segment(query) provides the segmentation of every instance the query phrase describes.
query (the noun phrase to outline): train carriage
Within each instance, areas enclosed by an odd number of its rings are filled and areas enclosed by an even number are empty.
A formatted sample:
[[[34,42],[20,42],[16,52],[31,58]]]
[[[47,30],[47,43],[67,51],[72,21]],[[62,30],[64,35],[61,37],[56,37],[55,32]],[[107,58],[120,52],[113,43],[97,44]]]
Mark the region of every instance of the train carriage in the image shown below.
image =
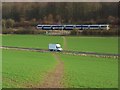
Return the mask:
[[[37,25],[37,29],[46,30],[72,30],[76,29],[81,30],[91,30],[89,29],[96,30],[109,30],[110,28],[108,24],[101,24],[99,25]]]
[[[100,29],[99,25],[90,25],[89,27],[90,29],[94,29],[99,30]]]
[[[37,25],[36,29],[37,28],[38,29],[42,29],[42,25]]]
[[[101,30],[105,29],[108,30],[110,29],[109,25],[99,25]]]
[[[80,30],[82,30],[82,25],[75,25],[75,29]]]
[[[63,30],[64,26],[60,25],[52,25],[52,30]]]
[[[52,30],[52,26],[50,25],[43,25],[42,28],[44,30]]]
[[[82,30],[88,30],[89,29],[89,25],[82,25]]]
[[[74,30],[74,28],[75,30],[74,25],[64,25],[64,30]]]

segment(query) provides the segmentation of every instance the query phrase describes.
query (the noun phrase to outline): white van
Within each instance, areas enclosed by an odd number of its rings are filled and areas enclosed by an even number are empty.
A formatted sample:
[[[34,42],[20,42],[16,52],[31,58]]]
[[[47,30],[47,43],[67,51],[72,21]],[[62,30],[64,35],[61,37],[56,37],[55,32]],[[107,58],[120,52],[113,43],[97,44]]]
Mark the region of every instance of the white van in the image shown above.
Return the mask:
[[[62,51],[64,49],[62,49],[60,44],[49,44],[49,50],[52,51]]]

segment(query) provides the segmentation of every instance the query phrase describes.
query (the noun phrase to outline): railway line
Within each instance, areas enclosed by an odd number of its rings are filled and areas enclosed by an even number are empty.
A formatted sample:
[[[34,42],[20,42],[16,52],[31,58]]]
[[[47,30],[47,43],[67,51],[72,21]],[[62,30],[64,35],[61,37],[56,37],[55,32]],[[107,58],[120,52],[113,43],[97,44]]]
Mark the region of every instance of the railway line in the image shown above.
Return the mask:
[[[18,47],[9,46],[1,46],[0,48],[5,49],[9,49],[22,50],[29,51],[42,52],[52,52],[57,53],[70,54],[75,55],[88,56],[92,56],[101,57],[114,58],[118,58],[120,55],[120,54],[116,54],[104,53],[88,52],[78,51],[63,50],[62,52],[49,51],[48,49],[32,48]]]

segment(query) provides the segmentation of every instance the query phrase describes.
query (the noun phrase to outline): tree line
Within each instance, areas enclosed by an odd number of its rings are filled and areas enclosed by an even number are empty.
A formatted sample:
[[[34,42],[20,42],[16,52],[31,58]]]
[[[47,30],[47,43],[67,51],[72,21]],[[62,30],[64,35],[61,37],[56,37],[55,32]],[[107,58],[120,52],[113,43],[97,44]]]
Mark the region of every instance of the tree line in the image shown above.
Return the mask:
[[[118,2],[23,2],[25,3],[19,2],[3,2],[2,5],[2,21],[3,33],[6,34],[12,34],[10,33],[17,34],[44,34],[47,32],[43,31],[39,30],[39,31],[35,29],[35,26],[39,24],[110,24],[110,27],[114,27],[114,29],[107,31],[90,30],[86,31],[86,30],[82,32],[82,33],[77,30],[75,30],[71,31],[70,35],[111,35],[118,35],[118,25],[120,25],[120,19],[118,16]]]
[[[5,2],[2,6],[2,15],[4,20],[11,19],[15,21],[13,22],[22,22],[22,23],[26,21],[32,22],[38,24],[36,23],[47,24],[84,24],[101,23],[108,23],[117,24],[119,19],[118,16],[118,3],[116,2],[76,2],[40,2],[33,2],[35,3],[28,2],[24,3],[10,2],[9,3]],[[29,24],[28,22],[25,23]]]

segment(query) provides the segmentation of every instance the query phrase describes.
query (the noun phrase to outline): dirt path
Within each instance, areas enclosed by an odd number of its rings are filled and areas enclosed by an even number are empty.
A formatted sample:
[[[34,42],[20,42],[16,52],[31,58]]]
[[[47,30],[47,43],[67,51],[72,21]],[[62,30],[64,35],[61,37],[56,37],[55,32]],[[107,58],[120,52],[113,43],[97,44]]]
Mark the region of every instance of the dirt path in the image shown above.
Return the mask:
[[[63,76],[64,68],[64,64],[60,59],[59,55],[55,53],[53,53],[53,54],[57,61],[57,64],[54,70],[48,73],[43,83],[40,87],[41,88],[63,88],[61,81]]]
[[[67,49],[67,42],[65,36],[61,37],[63,38],[64,45],[64,49]]]

